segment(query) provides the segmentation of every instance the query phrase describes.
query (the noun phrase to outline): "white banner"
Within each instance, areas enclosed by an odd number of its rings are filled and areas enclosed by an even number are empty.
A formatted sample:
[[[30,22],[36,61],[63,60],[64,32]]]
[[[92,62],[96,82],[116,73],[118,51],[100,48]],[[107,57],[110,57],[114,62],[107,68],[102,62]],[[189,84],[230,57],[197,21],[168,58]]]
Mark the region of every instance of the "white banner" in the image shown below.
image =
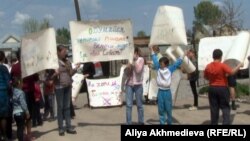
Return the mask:
[[[80,89],[82,85],[82,81],[84,80],[84,75],[82,74],[77,73],[73,75],[72,78],[73,81],[72,86],[72,101],[75,101],[79,93]]]
[[[178,8],[179,7],[165,6],[160,6],[158,9],[154,19],[153,25],[151,33],[150,41],[150,45],[164,45],[168,44],[175,45],[187,45],[187,40],[185,27],[183,14],[182,9]]]
[[[144,72],[143,76],[144,74],[143,79],[143,95],[146,96],[148,95],[149,87],[150,74],[149,73],[150,71],[148,65],[144,65],[144,70],[143,74]]]
[[[57,50],[56,47],[55,30],[52,28],[50,28],[39,32],[33,33],[27,35],[22,38],[21,49],[21,64],[22,78],[23,78],[46,69],[56,69],[59,67],[58,64]]]
[[[173,46],[169,47],[166,51],[167,56],[173,60],[174,61],[176,61],[176,59],[185,55],[184,51],[178,46],[172,47]],[[185,69],[185,72],[190,73],[194,72],[196,69],[196,68],[189,58],[186,55],[183,60],[183,62],[181,66]]]
[[[247,58],[250,54],[250,45],[249,43],[250,37],[248,32],[241,32],[236,36],[229,36],[213,37],[209,37],[201,39],[199,44],[198,59],[198,69],[200,70],[204,70],[207,64],[211,63],[213,60],[212,54],[215,49],[221,49],[223,53],[222,60],[222,62],[224,62],[233,68],[234,67],[240,62],[244,62],[244,67],[240,69],[244,69],[248,68],[248,66],[249,62],[248,62]]]
[[[107,61],[127,59],[132,62],[134,51],[133,34],[131,21],[127,20],[112,20],[110,21],[101,21],[81,22],[71,21],[70,23],[71,37],[72,41],[73,61],[74,63],[81,62]]]
[[[156,100],[157,98],[158,88],[156,80],[157,76],[157,71],[153,70],[150,71],[150,75],[149,88],[148,99],[152,100]]]
[[[122,99],[122,86],[121,88],[122,82],[122,77],[124,72],[125,66],[126,65],[123,65],[120,70],[120,76],[114,78],[102,79],[86,79],[88,89],[90,106],[93,107],[104,107],[117,106],[122,105],[123,100]]]
[[[247,59],[250,54],[250,43],[249,45],[250,40],[250,36],[249,32],[240,32],[236,37],[236,38],[231,46],[231,47],[228,53],[226,54],[224,62],[230,66],[232,68],[236,67],[240,62],[244,63],[244,67],[240,69],[244,69],[248,68],[249,61]]]
[[[120,76],[118,77],[106,79],[86,79],[88,88],[89,98],[90,106],[93,107],[102,107],[117,106],[122,104],[122,99],[121,82],[121,78]]]

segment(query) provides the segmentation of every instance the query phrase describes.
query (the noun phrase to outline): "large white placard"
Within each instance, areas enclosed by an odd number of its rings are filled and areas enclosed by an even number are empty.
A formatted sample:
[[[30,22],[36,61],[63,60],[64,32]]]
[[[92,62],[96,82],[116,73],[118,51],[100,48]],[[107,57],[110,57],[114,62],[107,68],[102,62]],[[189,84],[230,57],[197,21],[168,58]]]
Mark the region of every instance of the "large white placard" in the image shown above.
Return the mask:
[[[178,46],[173,47],[172,45],[171,47],[169,47],[166,51],[167,56],[173,60],[174,61],[176,61],[177,58],[185,56],[183,59],[183,62],[181,66],[184,68],[185,72],[190,73],[194,72],[196,69],[196,68],[189,58],[186,56],[185,55],[184,51]]]
[[[144,74],[143,79],[143,94],[144,96],[148,96],[149,86],[150,75],[150,71],[148,65],[144,65],[144,70],[143,74],[144,72],[143,76]]]
[[[153,70],[151,70],[150,73],[149,89],[148,95],[148,99],[152,100],[156,100],[157,98],[158,88],[156,80],[157,76],[157,71]]]
[[[167,6],[160,6],[157,11],[155,16],[151,33],[150,41],[150,45],[164,45],[168,44],[175,45],[187,45],[187,40],[185,27],[183,14],[182,9],[178,8],[179,7]]]
[[[121,78],[120,76],[118,77],[106,79],[86,79],[87,83],[88,90],[89,96],[89,103],[91,107],[102,107],[117,106],[122,104],[122,99],[121,82]]]
[[[46,69],[56,69],[59,67],[58,64],[57,50],[56,47],[55,30],[52,28],[48,28],[50,29],[43,30],[39,32],[33,33],[27,35],[22,38],[21,49],[21,64],[22,78],[23,78]]]
[[[244,65],[242,69],[244,69],[248,68],[248,66],[249,62],[247,58],[250,54],[250,43],[249,45],[250,40],[250,36],[249,32],[240,32],[235,38],[235,39],[233,43],[230,48],[229,52],[226,54],[224,62],[230,66],[232,68],[236,67],[240,62],[244,63]]]
[[[120,70],[120,76],[112,78],[104,79],[86,79],[88,89],[90,106],[93,107],[104,107],[117,106],[121,105],[123,101],[122,98],[122,78],[126,65],[123,65]]]
[[[71,21],[70,23],[71,37],[72,41],[73,61],[74,63],[81,62],[106,61],[126,59],[132,62],[134,51],[133,35],[132,28],[132,24],[130,20],[111,20],[109,21],[97,21],[81,22]]]
[[[229,36],[213,37],[209,37],[201,39],[199,44],[198,59],[198,69],[200,70],[204,70],[207,64],[211,63],[213,60],[212,54],[215,49],[221,49],[223,53],[222,60],[222,62],[224,62],[233,68],[234,67],[241,62],[244,62],[244,66],[240,69],[245,69],[247,68],[249,63],[247,59],[247,58],[250,54],[250,45],[249,43],[250,37],[248,32],[241,32],[236,36]]]

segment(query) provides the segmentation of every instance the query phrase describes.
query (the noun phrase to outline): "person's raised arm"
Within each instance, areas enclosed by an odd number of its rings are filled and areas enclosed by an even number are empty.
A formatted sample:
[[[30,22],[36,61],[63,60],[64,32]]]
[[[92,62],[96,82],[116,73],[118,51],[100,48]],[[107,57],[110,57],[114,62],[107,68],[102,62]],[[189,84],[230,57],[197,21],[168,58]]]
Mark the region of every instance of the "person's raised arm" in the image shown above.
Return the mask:
[[[175,64],[170,65],[168,68],[172,74],[177,68],[179,68],[180,67],[183,61],[184,56],[183,58],[179,58],[173,63]]]

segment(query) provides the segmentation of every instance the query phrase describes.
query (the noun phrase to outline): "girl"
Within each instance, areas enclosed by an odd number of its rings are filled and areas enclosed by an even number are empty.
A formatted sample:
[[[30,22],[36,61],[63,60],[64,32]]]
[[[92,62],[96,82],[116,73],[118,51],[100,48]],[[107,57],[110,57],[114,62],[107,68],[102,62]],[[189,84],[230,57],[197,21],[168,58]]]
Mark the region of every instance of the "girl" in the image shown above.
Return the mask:
[[[25,95],[21,88],[22,88],[22,83],[20,78],[13,78],[12,87],[13,85],[13,112],[14,118],[16,122],[17,128],[17,135],[18,141],[23,141],[24,139],[24,133],[25,123],[26,117],[28,120],[30,116],[28,108],[26,102]]]

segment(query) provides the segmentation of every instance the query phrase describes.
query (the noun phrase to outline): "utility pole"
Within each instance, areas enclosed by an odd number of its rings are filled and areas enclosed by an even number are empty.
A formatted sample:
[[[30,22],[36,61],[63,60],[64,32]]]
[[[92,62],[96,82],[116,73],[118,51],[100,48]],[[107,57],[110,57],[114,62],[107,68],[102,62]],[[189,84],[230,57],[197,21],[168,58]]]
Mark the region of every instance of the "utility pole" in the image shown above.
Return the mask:
[[[76,13],[77,19],[77,21],[81,21],[80,10],[78,0],[74,0]]]

